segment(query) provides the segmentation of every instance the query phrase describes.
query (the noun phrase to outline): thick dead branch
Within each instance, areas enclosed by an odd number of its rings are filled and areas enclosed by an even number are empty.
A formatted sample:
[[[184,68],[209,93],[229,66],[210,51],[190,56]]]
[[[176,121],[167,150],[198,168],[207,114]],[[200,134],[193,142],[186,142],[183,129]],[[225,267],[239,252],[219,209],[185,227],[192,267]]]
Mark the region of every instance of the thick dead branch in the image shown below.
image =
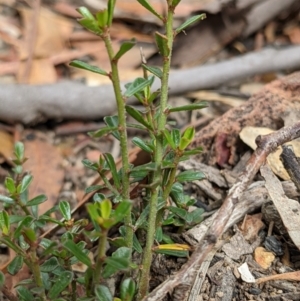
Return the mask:
[[[267,156],[279,146],[300,136],[300,122],[297,122],[294,126],[285,127],[278,131],[262,137],[260,135],[256,140],[258,147],[249,160],[244,172],[230,190],[228,195],[207,232],[204,237],[199,243],[196,249],[186,264],[181,269],[178,273],[171,277],[159,286],[146,297],[142,300],[147,301],[156,301],[161,300],[166,294],[170,292],[180,284],[185,284],[190,285],[194,280],[194,278],[201,264],[212,249],[223,232],[228,221],[234,209],[248,185],[258,171],[260,167],[265,161]]]
[[[203,146],[203,153],[197,158],[203,162],[213,164],[217,163],[221,166],[228,163],[233,165],[238,160],[237,151],[239,140],[239,135],[242,129],[246,126],[250,126],[267,127],[276,130],[282,127],[284,116],[290,111],[296,112],[300,110],[300,101],[299,97],[300,89],[300,72],[296,72],[292,74],[272,82],[266,86],[242,105],[229,110],[220,117],[214,120],[197,132],[192,147]],[[288,120],[292,120],[289,116]]]
[[[97,87],[88,87],[82,84],[74,82],[66,82],[53,85],[30,86],[26,85],[0,85],[1,89],[0,100],[0,120],[11,122],[35,123],[47,120],[52,118],[59,119],[95,119],[115,113],[116,108],[115,99],[111,85],[105,85]],[[276,71],[286,69],[293,69],[300,68],[300,46],[292,46],[282,50],[269,49],[245,55],[223,62],[172,72],[170,76],[170,95],[175,95],[196,90],[216,87],[229,81],[234,80],[239,80],[243,78],[263,73]],[[159,88],[159,80],[154,83],[154,89]]]

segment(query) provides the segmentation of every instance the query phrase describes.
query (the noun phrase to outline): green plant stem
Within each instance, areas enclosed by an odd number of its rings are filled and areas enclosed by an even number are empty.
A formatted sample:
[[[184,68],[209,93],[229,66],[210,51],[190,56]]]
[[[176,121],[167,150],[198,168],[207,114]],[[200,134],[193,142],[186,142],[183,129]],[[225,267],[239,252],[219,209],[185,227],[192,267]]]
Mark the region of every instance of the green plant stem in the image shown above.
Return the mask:
[[[120,136],[120,143],[123,169],[122,170],[122,196],[123,200],[130,200],[129,190],[130,186],[129,177],[130,168],[129,165],[128,146],[127,139],[126,120],[125,99],[124,99],[121,91],[119,73],[117,65],[117,61],[113,59],[114,57],[114,53],[109,33],[109,29],[107,29],[105,33],[101,36],[105,44],[110,61],[111,69],[111,78],[116,98],[118,115],[119,123],[118,129]],[[133,231],[132,226],[131,209],[125,217],[126,237],[127,246],[132,250],[133,240]]]
[[[97,254],[96,259],[96,263],[94,271],[93,280],[93,286],[92,291],[94,291],[95,286],[100,283],[101,276],[102,272],[102,268],[106,254],[107,235],[108,233],[106,229],[102,229],[100,238],[99,239]]]
[[[98,173],[100,174],[100,176],[107,187],[108,189],[112,191],[115,195],[119,195],[119,192],[112,186],[107,178],[103,172]]]
[[[71,293],[71,301],[76,301],[77,297],[77,287],[76,282],[73,278],[71,285],[72,288]]]
[[[164,112],[167,106],[168,94],[168,84],[173,41],[173,12],[169,7],[166,22],[166,34],[170,51],[168,56],[163,58],[163,75],[161,81],[160,113],[158,118],[156,146],[154,159],[157,167],[157,171],[154,171],[152,183],[159,183],[161,176],[161,168],[163,157],[163,136],[162,132],[165,128],[166,124],[166,116]],[[157,205],[159,193],[161,187],[157,186],[152,192],[150,200],[150,209],[148,223],[148,229],[142,264],[142,268],[137,299],[139,301],[143,299],[148,292],[149,284],[149,277],[152,258],[152,248],[154,240],[156,228]]]
[[[36,252],[36,246],[34,245],[30,247],[29,256],[29,266],[30,266],[37,286],[43,288],[41,296],[42,300],[46,301],[46,297],[45,292],[43,286],[42,278],[41,274],[39,261]]]

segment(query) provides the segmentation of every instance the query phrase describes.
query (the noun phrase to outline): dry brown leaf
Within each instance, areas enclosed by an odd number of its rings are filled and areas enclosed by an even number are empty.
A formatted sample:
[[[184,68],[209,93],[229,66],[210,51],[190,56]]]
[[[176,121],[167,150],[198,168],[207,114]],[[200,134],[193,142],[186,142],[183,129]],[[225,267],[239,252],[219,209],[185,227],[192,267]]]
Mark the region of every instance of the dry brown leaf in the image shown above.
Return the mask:
[[[258,234],[259,231],[265,226],[263,222],[262,221],[262,213],[257,213],[259,214],[250,215],[246,215],[241,225],[240,226],[241,231],[245,239],[251,242],[255,240],[257,238]]]
[[[48,142],[37,139],[32,141],[25,141],[25,155],[28,159],[24,165],[24,170],[30,171],[33,176],[33,181],[29,189],[29,199],[41,194],[45,194],[48,198],[48,200],[39,206],[39,213],[42,214],[51,208],[56,204],[58,195],[62,187],[64,176],[64,171],[61,166],[62,161],[62,157],[58,149]]]
[[[300,44],[300,26],[294,25],[295,26],[291,26],[284,29],[284,33],[288,36],[292,44]]]
[[[258,127],[244,127],[239,135],[242,141],[255,150],[257,146],[255,142],[256,137],[260,135],[266,135],[275,131],[268,128]],[[282,163],[280,159],[280,154],[283,152],[281,147],[276,150],[276,151],[272,153],[267,157],[267,161],[271,168],[273,172],[283,179],[288,181],[290,178]],[[286,145],[290,145],[292,146],[296,156],[300,157],[300,140],[295,140],[284,144]]]
[[[57,82],[57,74],[53,64],[48,58],[44,58],[46,59],[34,59],[32,62],[30,73],[28,78],[27,81],[28,84],[51,84]],[[17,77],[19,83],[21,79],[25,69],[27,66],[26,61],[21,61],[19,67]]]
[[[256,280],[256,283],[259,284],[267,281],[276,280],[283,280],[296,281],[300,281],[300,271],[294,271],[296,272],[292,272],[286,273],[273,275],[260,278]]]
[[[281,183],[278,179],[272,172],[268,165],[266,164],[259,169],[266,182],[265,185],[272,200],[275,206],[278,211],[284,225],[287,230],[290,237],[296,246],[300,249],[300,235],[299,237],[300,229],[300,204],[296,201],[289,198],[285,196]]]
[[[10,163],[13,155],[14,143],[12,135],[11,135],[4,131],[0,130],[0,153],[6,160],[6,162]]]
[[[270,267],[275,258],[274,254],[273,253],[268,251],[264,248],[263,247],[259,247],[255,249],[254,254],[255,261],[263,268],[266,269]]]
[[[38,31],[36,43],[34,51],[34,56],[40,58],[44,58],[58,53],[64,49],[69,36],[73,30],[73,25],[72,21],[60,16],[45,8],[41,8],[39,17],[38,22]],[[27,9],[23,7],[19,10],[24,20],[25,34],[25,41],[30,37],[33,15],[34,14],[33,10]],[[26,59],[28,55],[27,51],[27,47],[20,47],[20,59]]]

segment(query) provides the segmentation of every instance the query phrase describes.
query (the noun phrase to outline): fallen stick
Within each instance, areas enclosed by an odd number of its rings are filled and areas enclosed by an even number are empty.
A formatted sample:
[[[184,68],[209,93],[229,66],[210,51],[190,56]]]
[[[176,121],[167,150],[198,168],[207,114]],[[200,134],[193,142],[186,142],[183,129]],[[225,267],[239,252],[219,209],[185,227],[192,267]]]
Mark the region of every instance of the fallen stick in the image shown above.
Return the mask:
[[[0,85],[1,92],[0,97],[0,120],[8,122],[21,122],[25,124],[43,122],[49,119],[97,119],[114,113],[116,109],[115,98],[111,85],[104,85],[96,87],[89,87],[76,82],[63,82],[52,85],[31,86],[27,85]],[[262,74],[268,72],[274,72],[279,70],[300,68],[300,46],[292,46],[280,50],[272,49],[265,49],[259,52],[255,52],[240,56],[226,61],[178,71],[171,72],[170,76],[169,91],[170,95],[176,95],[201,89],[212,88],[233,80],[237,80],[258,74]],[[159,80],[155,80],[153,89],[159,89]]]
[[[229,191],[228,195],[207,232],[202,240],[198,244],[195,250],[186,264],[182,267],[180,271],[173,275],[150,293],[142,301],[157,301],[162,300],[165,295],[177,288],[178,291],[179,286],[185,291],[189,289],[201,264],[212,249],[223,232],[228,221],[233,211],[247,187],[258,171],[260,167],[265,161],[267,156],[282,144],[300,137],[300,121],[291,126],[285,127],[271,134],[264,136],[258,136],[256,142],[258,146],[257,148],[247,163],[244,173],[237,179],[237,181]]]

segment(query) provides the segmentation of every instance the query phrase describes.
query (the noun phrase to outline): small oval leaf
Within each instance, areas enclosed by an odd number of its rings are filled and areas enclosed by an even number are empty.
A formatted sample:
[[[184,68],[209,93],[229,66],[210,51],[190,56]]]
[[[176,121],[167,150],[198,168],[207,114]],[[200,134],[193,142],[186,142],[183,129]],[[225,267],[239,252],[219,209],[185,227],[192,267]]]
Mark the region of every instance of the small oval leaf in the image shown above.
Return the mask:
[[[114,56],[113,60],[118,60],[127,52],[132,48],[135,46],[136,42],[136,41],[134,38],[129,41],[126,41],[121,44],[123,45],[121,45],[119,50],[115,56]]]
[[[95,295],[98,301],[113,301],[113,297],[107,286],[101,285],[97,285],[95,288]]]
[[[106,76],[108,76],[108,74],[105,70],[101,69],[96,66],[91,65],[82,61],[76,60],[74,60],[69,64],[70,66],[86,70],[90,71],[94,73],[100,74]]]
[[[193,16],[187,20],[175,30],[175,34],[178,34],[179,33],[186,28],[191,25],[198,21],[203,20],[206,18],[206,14],[201,14],[199,15]]]
[[[201,180],[205,178],[205,174],[200,171],[184,171],[179,174],[176,179],[179,182],[183,182],[187,181],[188,182],[196,180]]]
[[[22,256],[19,255],[15,257],[7,267],[7,271],[10,273],[8,274],[15,275],[19,272],[23,265],[23,261],[24,261]]]
[[[150,146],[146,144],[142,139],[138,137],[134,137],[132,140],[132,141],[135,145],[139,147],[143,150],[147,152],[151,153],[153,152],[152,148],[148,147]]]
[[[55,282],[49,291],[48,296],[49,299],[53,299],[57,297],[71,282],[73,278],[73,273],[69,271],[65,271],[60,274],[60,275],[56,280]]]
[[[63,243],[63,246],[71,253],[81,262],[88,266],[89,267],[91,267],[91,261],[87,254],[86,254],[71,240],[67,240],[67,241]]]
[[[20,194],[24,192],[28,187],[32,181],[33,179],[34,178],[30,175],[25,175],[21,182],[20,190],[19,192]]]
[[[59,208],[61,213],[65,220],[71,220],[71,210],[69,202],[65,201],[61,201],[59,204]]]

